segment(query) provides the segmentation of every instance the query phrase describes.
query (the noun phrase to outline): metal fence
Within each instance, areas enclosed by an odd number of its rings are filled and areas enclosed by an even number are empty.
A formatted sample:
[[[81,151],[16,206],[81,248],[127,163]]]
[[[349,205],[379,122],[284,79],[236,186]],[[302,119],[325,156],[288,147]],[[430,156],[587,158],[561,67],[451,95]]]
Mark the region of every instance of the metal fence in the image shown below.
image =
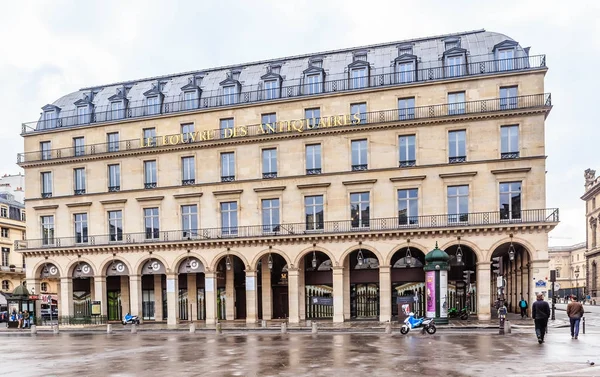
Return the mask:
[[[74,316],[59,316],[51,319],[50,317],[39,317],[35,318],[35,324],[39,326],[64,325],[100,325],[108,323],[107,316],[86,316],[82,317]]]

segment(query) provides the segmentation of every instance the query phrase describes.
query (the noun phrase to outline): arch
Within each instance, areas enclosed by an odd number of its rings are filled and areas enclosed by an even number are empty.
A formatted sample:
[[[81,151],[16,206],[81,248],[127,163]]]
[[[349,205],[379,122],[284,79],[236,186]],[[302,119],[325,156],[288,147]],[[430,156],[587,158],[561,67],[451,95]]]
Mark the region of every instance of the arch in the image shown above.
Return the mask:
[[[91,277],[92,276],[94,276],[97,270],[95,265],[88,259],[82,256],[81,258],[77,258],[74,260],[69,262],[67,266],[67,269],[68,277],[73,277],[75,268],[80,262],[84,262],[88,264],[92,269]]]
[[[51,259],[43,259],[43,260],[39,262],[34,266],[33,271],[35,271],[35,275],[34,275],[36,279],[41,279],[41,275],[44,265],[49,264],[53,264],[58,270],[58,276],[54,277],[53,278],[59,279],[64,276],[64,275],[59,263]]]
[[[266,249],[259,252],[254,258],[251,265],[250,266],[252,270],[256,270],[259,261],[261,257],[270,253],[274,253],[279,255],[283,257],[283,258],[286,262],[287,266],[296,267],[297,267],[297,264],[292,264],[291,260],[286,253],[279,249],[272,248],[270,249]]]
[[[178,272],[180,268],[181,263],[182,263],[189,257],[194,257],[200,261],[205,269],[205,271],[208,265],[205,259],[199,254],[192,251],[188,252],[190,253],[186,253],[179,256],[175,259],[173,269],[174,272]]]
[[[223,251],[217,255],[212,259],[210,265],[210,269],[206,272],[216,271],[217,266],[220,260],[229,254],[238,257],[244,264],[246,270],[250,270],[251,268],[246,258],[239,252],[235,250],[231,249]]]
[[[385,266],[382,263],[384,260],[380,252],[376,249],[371,246],[367,245],[363,243],[364,244],[358,244],[350,247],[343,252],[341,256],[340,261],[342,264],[345,263],[345,259],[353,252],[359,250],[357,249],[362,249],[367,250],[373,253],[378,259],[379,267]]]
[[[461,236],[460,243],[461,246],[468,246],[474,253],[477,259],[477,261],[486,261],[485,256],[482,250],[474,243],[466,239]],[[457,246],[459,244],[458,240],[455,239],[450,241],[439,247],[439,249],[444,250],[444,251],[453,246]]]
[[[143,267],[146,262],[151,259],[155,259],[159,261],[164,265],[166,273],[170,273],[173,270],[169,268],[169,264],[167,263],[166,263],[165,259],[158,255],[152,254],[150,255],[144,256],[139,259],[135,265],[135,269],[129,271],[135,271],[135,274],[141,276]]]
[[[304,256],[313,251],[319,251],[327,255],[332,262],[332,266],[339,266],[338,262],[330,251],[324,248],[317,246],[311,246],[301,251],[298,256],[294,261],[294,266],[299,266],[300,262]]]
[[[411,249],[414,248],[418,249],[420,251],[426,256],[428,252],[427,248],[420,244],[412,241],[409,243],[405,242],[401,244],[398,244],[392,248],[391,252],[388,253],[385,260],[385,265],[391,265],[391,261],[395,254],[399,251],[403,249],[408,247],[410,245]]]
[[[521,238],[513,236],[512,239],[513,244],[516,243],[522,246],[526,250],[528,254],[529,260],[533,260],[533,252],[537,249],[529,242]],[[504,244],[510,244],[511,240],[510,236],[500,240],[495,243],[489,248],[487,258],[481,260],[487,261],[491,261],[494,251]]]
[[[106,276],[107,274],[107,270],[112,263],[113,261],[117,261],[121,262],[126,265],[127,268],[129,272],[133,271],[132,267],[128,261],[126,259],[115,256],[113,259],[112,255],[110,258],[106,258],[102,263],[101,261],[99,272],[103,275],[101,276]]]

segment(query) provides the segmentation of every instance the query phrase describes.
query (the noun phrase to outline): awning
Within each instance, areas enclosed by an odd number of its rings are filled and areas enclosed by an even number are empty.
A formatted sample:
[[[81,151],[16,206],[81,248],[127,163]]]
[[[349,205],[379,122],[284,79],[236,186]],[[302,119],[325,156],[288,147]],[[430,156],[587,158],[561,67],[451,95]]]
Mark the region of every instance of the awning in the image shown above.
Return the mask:
[[[7,298],[1,291],[0,293],[0,306],[7,306],[8,303]]]

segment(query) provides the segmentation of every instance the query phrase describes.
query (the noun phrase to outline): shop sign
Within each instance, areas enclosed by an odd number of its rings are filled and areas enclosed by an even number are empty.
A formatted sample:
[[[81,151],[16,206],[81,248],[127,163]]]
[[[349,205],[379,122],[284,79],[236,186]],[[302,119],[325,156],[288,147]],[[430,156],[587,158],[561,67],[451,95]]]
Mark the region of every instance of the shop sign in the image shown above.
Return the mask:
[[[333,306],[333,297],[325,297],[315,296],[311,296],[311,298],[310,298],[313,305],[320,305],[329,306]]]
[[[91,304],[91,314],[94,315],[101,315],[101,302],[99,301],[92,301]]]
[[[536,287],[546,287],[546,282],[543,280],[538,280],[535,284]]]

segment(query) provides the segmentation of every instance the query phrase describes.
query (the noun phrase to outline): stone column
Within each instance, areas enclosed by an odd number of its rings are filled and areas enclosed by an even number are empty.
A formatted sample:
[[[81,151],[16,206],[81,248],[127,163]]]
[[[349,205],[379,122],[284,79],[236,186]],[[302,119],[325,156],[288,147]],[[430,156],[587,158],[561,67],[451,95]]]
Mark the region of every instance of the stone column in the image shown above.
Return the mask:
[[[262,320],[272,320],[272,294],[271,271],[268,267],[268,256],[266,255],[261,258],[261,273],[262,285],[261,289],[262,295]]]
[[[129,278],[129,299],[131,308],[130,309],[130,315],[137,315],[141,320],[143,316],[142,303],[142,283],[140,275],[131,275]]]
[[[490,298],[491,280],[491,266],[489,262],[478,262],[476,266],[476,271],[478,303],[478,320],[491,320],[491,302]]]
[[[120,287],[121,303],[122,317],[127,313],[131,313],[130,300],[130,296],[129,291],[130,293],[128,277],[126,276],[120,276]],[[139,313],[140,319],[142,313]]]
[[[344,322],[345,317],[344,313],[345,303],[345,286],[344,267],[333,267],[332,271],[333,279],[333,301],[334,305],[333,310],[333,322],[340,323]]]
[[[296,267],[295,269],[288,269],[288,284],[289,306],[289,323],[299,323],[300,320],[299,315],[299,271]]]
[[[94,300],[100,301],[101,305],[101,316],[107,316],[107,297],[106,276],[94,276]]]
[[[216,277],[214,272],[205,272],[205,293],[206,315],[206,325],[214,325],[216,322],[216,284]]]
[[[380,288],[379,292],[380,308],[380,314],[379,318],[380,322],[386,322],[391,321],[392,308],[391,299],[391,266],[379,266],[379,278]],[[440,293],[444,295],[446,293]]]
[[[154,304],[154,313],[155,321],[162,321],[164,318],[163,312],[162,295],[163,290],[162,289],[162,275],[158,274],[159,275],[153,275],[153,280],[154,286],[153,284],[154,299],[155,303]]]
[[[61,293],[60,300],[62,302],[60,315],[66,317],[73,315],[74,310],[73,307],[73,297],[72,282],[72,278],[68,277],[61,277],[60,280]]]
[[[305,272],[304,259],[302,258],[299,263],[298,270],[299,268],[299,284],[298,288],[299,300],[299,316],[301,320],[306,320],[306,299],[305,276]]]
[[[197,284],[197,275],[194,273],[187,273],[187,287],[188,307],[187,309],[191,311],[188,315],[188,320],[193,321],[198,319]]]
[[[166,280],[167,304],[168,316],[167,320],[167,324],[169,328],[174,328],[177,326],[179,313],[178,312],[178,274],[168,274]]]
[[[246,323],[253,324],[257,322],[258,305],[257,302],[257,271],[245,270],[246,282]]]
[[[226,320],[235,320],[235,297],[234,274],[234,262],[232,259],[230,271],[226,269]]]
[[[33,292],[37,295],[41,295],[42,294],[41,289],[41,281],[37,279],[33,278],[28,278],[27,277],[26,282],[28,289],[29,289],[33,288]],[[35,301],[35,313],[34,313],[36,317],[41,318],[41,307],[42,301],[43,300],[39,299]],[[33,319],[31,323],[33,324]],[[51,310],[51,305],[50,308]]]
[[[351,272],[350,263],[350,256],[347,256],[343,264],[343,270],[344,268],[343,277],[343,310],[344,318],[351,319],[351,313],[350,290],[350,276]]]

